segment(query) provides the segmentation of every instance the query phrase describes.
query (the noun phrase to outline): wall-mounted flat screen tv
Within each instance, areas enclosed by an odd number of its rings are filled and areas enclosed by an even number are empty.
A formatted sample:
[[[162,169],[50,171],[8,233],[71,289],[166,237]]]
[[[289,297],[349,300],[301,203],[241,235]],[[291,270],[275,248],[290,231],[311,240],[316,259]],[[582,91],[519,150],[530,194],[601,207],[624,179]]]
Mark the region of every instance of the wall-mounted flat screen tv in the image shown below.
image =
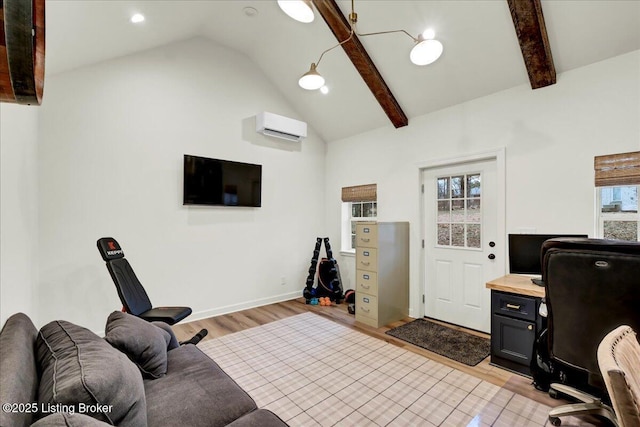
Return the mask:
[[[184,155],[184,170],[183,205],[190,205],[230,206],[261,207],[261,194],[262,166],[258,165],[225,160],[208,158],[189,155]]]
[[[559,237],[572,237],[576,238],[589,237],[585,234],[509,234],[509,267],[510,273],[517,274],[538,275],[542,275],[541,259],[540,257],[542,244],[549,239]]]

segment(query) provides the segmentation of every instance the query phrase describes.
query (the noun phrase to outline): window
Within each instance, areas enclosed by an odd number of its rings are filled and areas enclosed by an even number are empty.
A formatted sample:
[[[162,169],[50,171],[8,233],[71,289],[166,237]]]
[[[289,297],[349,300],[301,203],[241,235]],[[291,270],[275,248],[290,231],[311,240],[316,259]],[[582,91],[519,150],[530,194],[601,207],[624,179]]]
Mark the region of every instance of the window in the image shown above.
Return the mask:
[[[437,237],[437,245],[442,246],[451,246],[465,248],[481,248],[481,175],[476,173],[463,175],[441,177],[437,178]]]
[[[598,220],[598,236],[602,238],[632,241],[640,241],[640,218],[638,212],[638,200],[639,186],[613,186],[611,187],[600,187],[597,194],[598,204],[598,210],[597,214]]]
[[[355,252],[355,239],[356,223],[360,221],[375,221],[377,218],[377,184],[371,184],[358,186],[342,188],[342,252]]]
[[[638,195],[640,188],[640,151],[602,156],[596,156],[594,160],[597,208],[596,215],[598,228],[597,233],[600,238],[633,241],[640,241],[640,217],[638,211]]]
[[[349,202],[350,216],[349,220],[350,238],[350,246],[343,250],[355,250],[355,243],[356,223],[360,221],[375,221],[377,216],[377,202]]]

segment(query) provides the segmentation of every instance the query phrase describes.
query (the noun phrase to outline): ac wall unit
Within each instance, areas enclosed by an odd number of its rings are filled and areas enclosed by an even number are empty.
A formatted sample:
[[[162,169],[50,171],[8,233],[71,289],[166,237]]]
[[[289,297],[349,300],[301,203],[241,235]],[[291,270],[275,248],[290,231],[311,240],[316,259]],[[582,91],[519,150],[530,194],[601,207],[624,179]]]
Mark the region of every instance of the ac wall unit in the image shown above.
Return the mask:
[[[262,112],[256,115],[256,132],[275,137],[298,142],[307,136],[307,123],[283,116],[267,112]]]

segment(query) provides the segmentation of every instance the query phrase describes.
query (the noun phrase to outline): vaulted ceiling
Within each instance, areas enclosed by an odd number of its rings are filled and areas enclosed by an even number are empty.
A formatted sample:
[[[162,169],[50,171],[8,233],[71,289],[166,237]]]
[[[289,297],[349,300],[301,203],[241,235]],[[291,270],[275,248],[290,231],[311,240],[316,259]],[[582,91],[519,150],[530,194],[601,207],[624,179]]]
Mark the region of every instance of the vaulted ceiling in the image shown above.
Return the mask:
[[[358,14],[358,29],[363,32],[403,29],[415,35],[431,27],[445,47],[442,57],[433,64],[421,67],[410,63],[408,56],[413,43],[403,34],[363,37],[359,39],[397,103],[397,109],[405,115],[410,127],[412,118],[472,99],[531,82],[528,72],[538,66],[549,71],[549,63],[558,74],[557,84],[562,84],[562,72],[640,49],[640,0],[541,0],[541,9],[546,27],[549,54],[545,65],[545,49],[529,39],[530,23],[523,22],[528,12],[515,10],[531,0],[445,0],[441,1],[399,0],[355,0],[355,9]],[[184,39],[201,36],[249,56],[305,120],[328,142],[380,127],[395,126],[342,48],[326,53],[319,68],[330,90],[326,95],[301,89],[297,84],[298,79],[318,57],[322,51],[336,44],[336,38],[317,11],[315,22],[304,24],[294,21],[280,10],[275,0],[212,0],[208,1],[172,0],[103,1],[91,0],[47,0],[47,48],[46,71],[49,75]],[[128,21],[133,12],[145,13],[146,22],[135,27]],[[351,0],[335,2],[345,16],[351,11]],[[520,50],[523,40],[533,58],[526,66],[527,55]],[[248,16],[246,8],[253,8],[256,13]],[[524,31],[518,29],[518,23],[525,25]]]

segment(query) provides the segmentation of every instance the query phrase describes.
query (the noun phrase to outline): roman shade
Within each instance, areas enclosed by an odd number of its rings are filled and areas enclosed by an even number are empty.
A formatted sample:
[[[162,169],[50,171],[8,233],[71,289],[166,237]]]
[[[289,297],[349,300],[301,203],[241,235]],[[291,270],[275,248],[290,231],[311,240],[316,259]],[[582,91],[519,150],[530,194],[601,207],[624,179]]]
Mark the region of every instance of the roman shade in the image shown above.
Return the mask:
[[[594,157],[595,179],[595,187],[626,185],[640,185],[640,151],[632,152],[599,156]]]
[[[377,184],[366,184],[368,185],[363,185],[347,187],[342,187],[342,202],[368,202],[377,201]]]

